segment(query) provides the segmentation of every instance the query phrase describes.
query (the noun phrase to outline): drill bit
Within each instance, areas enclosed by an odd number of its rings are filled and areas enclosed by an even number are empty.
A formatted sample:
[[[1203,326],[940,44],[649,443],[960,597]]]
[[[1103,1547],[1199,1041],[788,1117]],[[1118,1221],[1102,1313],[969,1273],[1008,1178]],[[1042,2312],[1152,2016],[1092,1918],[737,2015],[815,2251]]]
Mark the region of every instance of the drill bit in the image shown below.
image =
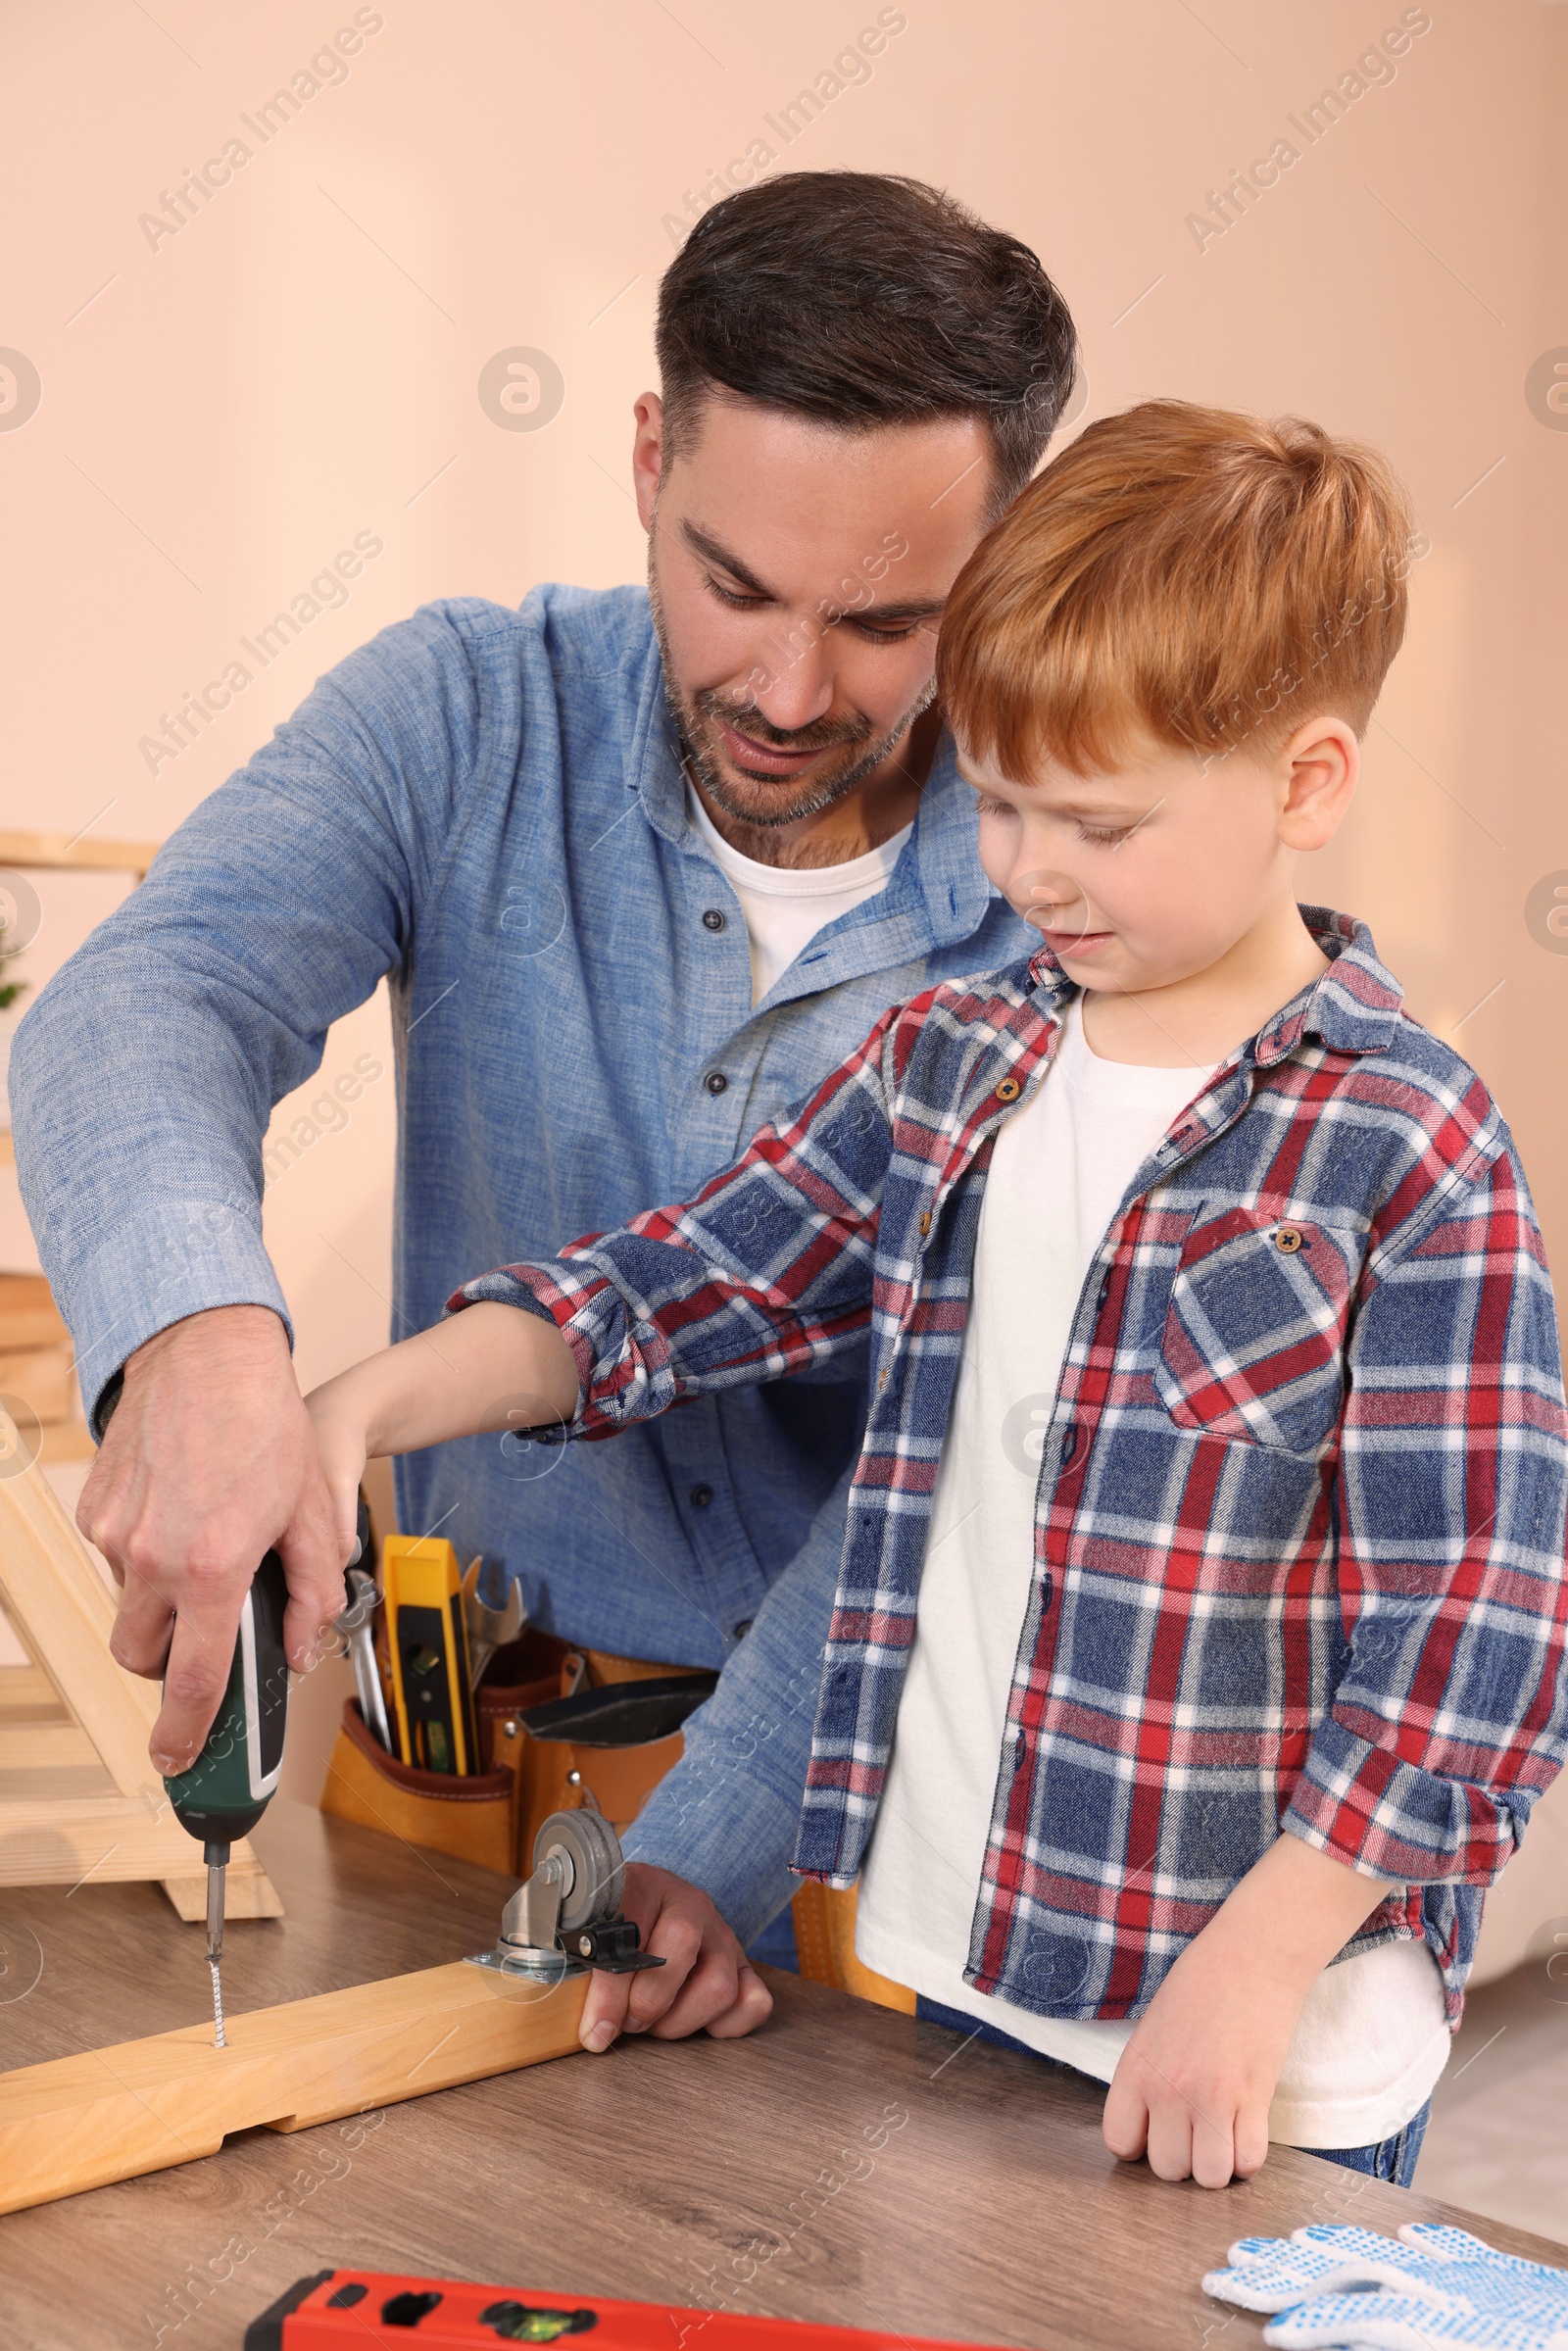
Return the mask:
[[[212,1974],[215,2019],[215,2045],[220,2048],[226,2046],[221,1999],[220,1971],[224,1911],[225,1871],[230,1849],[227,1843],[208,1841],[203,1850],[208,1869],[207,1932],[207,1960]]]

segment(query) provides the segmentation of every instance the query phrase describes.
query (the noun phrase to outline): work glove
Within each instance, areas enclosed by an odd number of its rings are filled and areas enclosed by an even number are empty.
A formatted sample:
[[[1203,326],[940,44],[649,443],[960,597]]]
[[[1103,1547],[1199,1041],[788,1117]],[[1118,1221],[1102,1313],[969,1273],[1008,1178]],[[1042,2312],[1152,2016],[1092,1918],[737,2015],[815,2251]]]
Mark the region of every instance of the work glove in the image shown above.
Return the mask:
[[[1298,2351],[1437,2351],[1440,2346],[1466,2346],[1468,2351],[1568,2351],[1568,2273],[1497,2252],[1466,2231],[1415,2222],[1400,2228],[1397,2240],[1359,2228],[1323,2225],[1303,2227],[1289,2239],[1244,2238],[1230,2248],[1230,2266],[1204,2276],[1204,2292],[1253,2311],[1281,2314],[1264,2329],[1264,2342]]]

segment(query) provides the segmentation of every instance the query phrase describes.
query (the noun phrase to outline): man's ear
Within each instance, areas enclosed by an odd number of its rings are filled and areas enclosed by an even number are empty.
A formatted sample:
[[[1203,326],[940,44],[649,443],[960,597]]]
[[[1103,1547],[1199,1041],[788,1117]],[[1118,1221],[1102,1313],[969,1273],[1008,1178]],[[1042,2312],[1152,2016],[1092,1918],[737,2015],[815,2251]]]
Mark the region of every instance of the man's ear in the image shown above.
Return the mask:
[[[1348,810],[1359,778],[1360,749],[1356,734],[1347,721],[1326,713],[1301,725],[1280,750],[1279,769],[1283,790],[1279,828],[1281,842],[1294,851],[1320,850],[1333,838]]]
[[[644,528],[651,531],[663,465],[663,411],[660,395],[646,391],[635,403],[634,416],[636,426],[632,455],[632,470],[637,507]]]

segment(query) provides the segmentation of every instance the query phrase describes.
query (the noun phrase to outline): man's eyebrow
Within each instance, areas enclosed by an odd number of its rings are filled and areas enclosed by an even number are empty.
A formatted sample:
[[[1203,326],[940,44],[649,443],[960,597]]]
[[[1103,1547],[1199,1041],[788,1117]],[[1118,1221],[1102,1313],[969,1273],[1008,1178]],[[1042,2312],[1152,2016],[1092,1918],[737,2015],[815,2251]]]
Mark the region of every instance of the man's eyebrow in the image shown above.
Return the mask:
[[[752,595],[777,602],[776,592],[760,580],[750,568],[707,530],[687,518],[680,525],[681,535],[690,549],[704,561],[732,577]],[[884,624],[912,622],[940,616],[946,607],[943,597],[841,608],[846,617],[871,619]]]
[[[748,566],[702,527],[687,519],[680,524],[681,534],[692,551],[713,566],[726,572],[754,595],[773,600],[774,592],[758,579]]]

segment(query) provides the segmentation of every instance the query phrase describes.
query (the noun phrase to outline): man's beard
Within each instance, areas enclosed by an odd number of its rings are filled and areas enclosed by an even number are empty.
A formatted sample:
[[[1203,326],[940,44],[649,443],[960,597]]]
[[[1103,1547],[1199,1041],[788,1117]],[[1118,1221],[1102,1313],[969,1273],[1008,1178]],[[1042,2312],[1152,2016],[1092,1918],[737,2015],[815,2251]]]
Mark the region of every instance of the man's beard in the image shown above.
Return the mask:
[[[848,720],[818,720],[797,730],[781,730],[764,719],[753,701],[735,705],[713,689],[702,688],[683,699],[674,677],[651,547],[648,581],[651,613],[662,663],[665,701],[688,772],[714,806],[735,823],[760,830],[781,829],[823,811],[850,794],[892,754],[912,723],[936,697],[934,678],[892,730],[875,738],[872,721],[861,712]],[[733,772],[733,763],[720,749],[714,732],[720,719],[763,745],[792,750],[843,748],[843,760],[806,778],[756,778]]]

